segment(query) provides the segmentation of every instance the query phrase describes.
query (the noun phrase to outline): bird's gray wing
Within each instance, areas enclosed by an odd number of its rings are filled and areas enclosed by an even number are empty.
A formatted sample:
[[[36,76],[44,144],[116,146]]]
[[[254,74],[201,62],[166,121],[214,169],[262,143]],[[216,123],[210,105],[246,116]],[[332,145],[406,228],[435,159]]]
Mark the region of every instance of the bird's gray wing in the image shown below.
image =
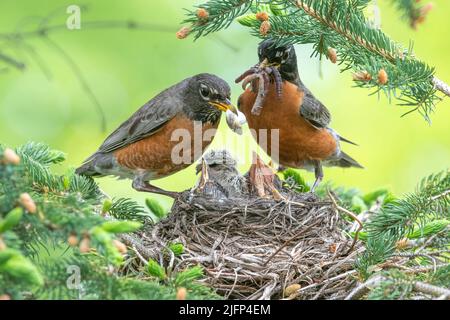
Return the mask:
[[[328,109],[317,99],[314,96],[306,87],[301,88],[304,93],[302,104],[300,108],[300,115],[312,125],[317,128],[326,128],[331,121],[331,115]]]
[[[98,152],[103,153],[108,153],[120,149],[155,133],[159,130],[169,121],[177,115],[182,109],[182,101],[173,89],[174,88],[169,88],[168,90],[164,91],[144,105],[137,111],[125,122],[120,125],[113,133],[109,135],[99,149]]]

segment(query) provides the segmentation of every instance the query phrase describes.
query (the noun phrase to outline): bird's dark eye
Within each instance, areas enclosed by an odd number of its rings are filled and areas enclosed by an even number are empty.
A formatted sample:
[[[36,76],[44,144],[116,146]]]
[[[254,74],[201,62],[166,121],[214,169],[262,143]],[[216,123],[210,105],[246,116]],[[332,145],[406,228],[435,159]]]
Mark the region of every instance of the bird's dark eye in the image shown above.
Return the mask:
[[[203,85],[200,88],[200,93],[203,98],[209,98],[210,92],[209,88]]]
[[[285,51],[284,52],[282,58],[284,61],[288,59],[289,57],[289,50]]]

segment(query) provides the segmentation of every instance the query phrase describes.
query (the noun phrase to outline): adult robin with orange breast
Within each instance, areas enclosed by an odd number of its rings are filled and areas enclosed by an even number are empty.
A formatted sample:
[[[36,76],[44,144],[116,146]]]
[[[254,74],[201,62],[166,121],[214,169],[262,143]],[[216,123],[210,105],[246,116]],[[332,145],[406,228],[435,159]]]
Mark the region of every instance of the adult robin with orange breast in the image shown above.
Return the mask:
[[[254,137],[267,153],[272,157],[272,147],[271,134],[267,134],[266,141],[261,145],[260,140],[259,130],[265,129],[269,130],[279,129],[278,161],[280,165],[295,168],[303,168],[315,172],[315,181],[310,191],[314,191],[323,178],[323,171],[322,166],[353,167],[363,168],[360,164],[340,149],[340,141],[355,144],[350,141],[341,137],[332,129],[328,127],[331,120],[330,112],[305,86],[300,79],[298,71],[296,54],[293,45],[277,46],[272,39],[262,41],[258,48],[259,64],[239,77],[236,82],[244,80],[244,84],[253,83],[252,87],[257,89],[247,88],[238,101],[238,107],[245,115]],[[269,75],[273,77],[273,81],[269,81]]]
[[[97,151],[92,155],[76,170],[77,174],[94,177],[98,177],[110,175],[133,180],[132,186],[135,190],[160,194],[176,198],[179,193],[163,190],[150,184],[149,181],[166,177],[187,167],[199,158],[212,139],[203,139],[200,134],[201,141],[192,141],[199,135],[194,132],[196,123],[201,127],[202,133],[209,129],[217,129],[221,116],[221,112],[229,110],[237,115],[237,111],[230,101],[230,87],[223,79],[211,74],[200,74],[184,80],[165,90],[149,101],[116,129],[113,133],[109,135]],[[186,145],[183,151],[189,155],[189,161],[173,161],[173,150],[180,142],[173,140],[173,133],[179,129],[184,130],[192,140]],[[201,152],[195,152],[194,143],[200,143]]]

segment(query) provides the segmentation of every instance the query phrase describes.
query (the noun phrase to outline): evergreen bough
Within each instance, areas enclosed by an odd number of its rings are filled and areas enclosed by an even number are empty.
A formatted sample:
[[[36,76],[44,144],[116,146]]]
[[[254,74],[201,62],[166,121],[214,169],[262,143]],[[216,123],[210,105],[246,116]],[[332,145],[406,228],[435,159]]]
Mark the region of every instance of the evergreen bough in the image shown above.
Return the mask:
[[[0,297],[4,299],[175,299],[177,290],[180,285],[188,289],[188,298],[193,299],[218,297],[209,289],[193,281],[203,274],[194,268],[195,277],[190,269],[182,270],[167,281],[161,282],[156,278],[145,274],[143,269],[140,273],[124,275],[122,270],[133,256],[127,252],[126,246],[118,240],[117,235],[137,231],[144,223],[151,224],[150,214],[142,207],[130,199],[108,200],[92,179],[77,175],[71,170],[63,175],[56,175],[51,172],[51,166],[65,161],[65,154],[40,143],[29,143],[13,150],[0,145]]]

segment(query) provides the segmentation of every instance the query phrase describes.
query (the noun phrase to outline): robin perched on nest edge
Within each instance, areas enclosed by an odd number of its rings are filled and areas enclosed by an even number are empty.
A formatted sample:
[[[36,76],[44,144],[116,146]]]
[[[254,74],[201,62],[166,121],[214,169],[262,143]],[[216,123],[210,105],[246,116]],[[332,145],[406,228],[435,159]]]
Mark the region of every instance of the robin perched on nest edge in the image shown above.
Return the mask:
[[[340,149],[340,141],[354,143],[341,137],[332,129],[328,127],[331,120],[330,112],[305,86],[300,79],[298,71],[295,50],[293,46],[276,46],[273,40],[262,41],[258,48],[259,64],[243,74],[235,82],[244,81],[244,85],[253,82],[252,88],[259,88],[259,93],[249,88],[239,97],[238,107],[245,115],[254,136],[258,143],[260,129],[279,130],[279,164],[283,166],[308,169],[315,172],[316,179],[311,190],[313,192],[323,178],[323,171],[322,166],[353,167],[363,168],[360,164]],[[271,135],[268,133],[266,147],[262,146],[269,155],[271,155]],[[269,81],[269,75],[273,77],[274,81]]]
[[[172,150],[180,142],[171,140],[173,132],[178,129],[186,129],[193,140],[196,136],[194,132],[194,122],[201,124],[202,133],[208,129],[217,129],[221,116],[221,111],[229,110],[237,114],[237,109],[230,103],[230,87],[223,79],[211,74],[200,74],[184,80],[165,90],[149,101],[137,111],[105,140],[98,150],[85,161],[83,165],[76,170],[77,174],[88,176],[99,177],[109,175],[132,179],[132,187],[139,191],[156,193],[176,198],[178,194],[174,192],[166,191],[150,184],[149,181],[166,177],[185,168],[198,159],[205,148],[210,144],[212,139],[197,141],[190,141],[190,161],[179,163],[172,160]],[[201,143],[201,153],[195,154],[192,143]]]

